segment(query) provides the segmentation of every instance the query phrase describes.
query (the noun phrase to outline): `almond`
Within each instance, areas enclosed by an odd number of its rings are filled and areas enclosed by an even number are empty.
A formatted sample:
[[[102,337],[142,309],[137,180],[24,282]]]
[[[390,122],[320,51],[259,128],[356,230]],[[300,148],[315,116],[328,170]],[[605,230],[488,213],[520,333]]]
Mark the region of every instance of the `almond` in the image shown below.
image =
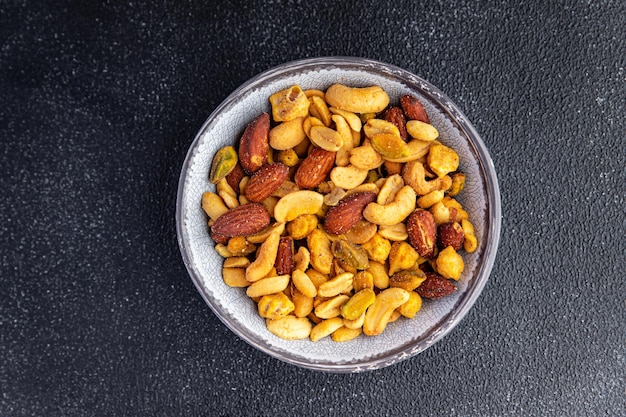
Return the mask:
[[[391,107],[385,112],[384,117],[385,120],[394,124],[398,128],[401,138],[406,142],[407,140],[406,119],[403,112],[401,108],[397,107]]]
[[[289,172],[289,168],[285,165],[281,163],[275,163],[273,164],[267,164],[263,166],[252,175],[246,186],[244,193],[247,199],[252,202],[262,202],[273,194],[285,180]]]
[[[434,256],[437,237],[437,227],[433,216],[429,211],[422,209],[418,209],[409,215],[407,222],[407,231],[410,243],[422,257],[430,259]]]
[[[329,233],[338,235],[346,232],[357,224],[363,217],[363,211],[368,204],[376,200],[376,194],[372,192],[357,192],[343,199],[335,206],[330,208],[327,213],[324,225],[324,229]]]
[[[403,95],[400,100],[402,109],[407,118],[411,120],[418,120],[430,124],[430,120],[428,115],[424,107],[420,101],[416,98],[412,96],[408,95]]]
[[[239,190],[239,184],[246,175],[239,161],[235,166],[233,170],[226,176],[226,180],[233,190]]]
[[[269,151],[269,140],[270,118],[268,113],[263,113],[250,122],[247,126],[240,141],[238,156],[243,169],[247,174],[251,174],[255,172],[263,166],[267,160]]]
[[[422,297],[432,299],[442,298],[453,293],[456,289],[455,285],[449,280],[436,273],[430,272],[426,272],[426,279],[414,290]]]
[[[442,250],[451,245],[455,251],[459,251],[463,247],[464,239],[465,235],[462,226],[457,222],[449,222],[438,226],[437,233],[437,244],[439,249]]]
[[[270,216],[264,205],[259,203],[250,203],[241,205],[226,212],[216,219],[210,231],[215,235],[229,237],[240,236],[248,236],[259,232],[269,225],[270,221]]]
[[[294,179],[297,185],[300,189],[312,189],[318,186],[321,182],[325,180],[332,168],[334,167],[336,152],[329,151],[319,148],[314,148],[311,152],[302,162],[296,171]]]
[[[285,236],[280,238],[277,255],[275,262],[275,268],[278,275],[290,275],[295,268],[295,264],[293,255],[294,253],[294,244],[293,239],[289,236]]]

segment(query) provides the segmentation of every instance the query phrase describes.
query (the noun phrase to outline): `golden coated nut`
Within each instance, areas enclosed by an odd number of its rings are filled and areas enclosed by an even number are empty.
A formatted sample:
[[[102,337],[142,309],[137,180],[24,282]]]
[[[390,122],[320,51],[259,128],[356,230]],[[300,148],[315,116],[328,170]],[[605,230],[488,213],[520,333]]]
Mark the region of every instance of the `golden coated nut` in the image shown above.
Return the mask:
[[[312,214],[305,214],[297,217],[293,220],[287,224],[287,231],[294,240],[298,240],[306,238],[311,232],[317,228],[318,224],[318,219],[316,215]]]
[[[310,263],[319,272],[326,275],[330,273],[334,257],[331,250],[331,243],[327,235],[319,229],[314,229],[307,237],[307,243],[310,253]]]
[[[392,245],[388,240],[378,233],[375,233],[373,237],[368,241],[361,245],[362,249],[364,249],[370,259],[384,264],[390,253]]]
[[[398,271],[405,270],[413,268],[418,260],[419,255],[415,249],[410,244],[405,241],[400,242],[394,242],[391,246],[391,250],[389,254],[389,275],[393,275]]]
[[[289,88],[278,92],[270,96],[269,100],[272,107],[272,115],[275,122],[283,122],[292,120],[301,117],[306,117],[308,114],[310,102],[299,86],[293,86]]]
[[[438,144],[431,146],[427,160],[430,170],[436,174],[440,178],[451,172],[456,171],[459,165],[459,158],[457,153],[452,149],[443,145]]]
[[[445,278],[453,279],[458,281],[464,269],[464,262],[462,256],[455,251],[451,246],[449,246],[440,252],[435,262],[437,272]]]
[[[262,296],[257,305],[259,314],[262,318],[275,319],[286,316],[292,312],[295,307],[293,303],[284,293],[280,292],[280,293]]]
[[[397,311],[403,316],[411,319],[415,317],[415,316],[420,310],[422,306],[422,299],[420,295],[413,291],[409,291],[410,296],[409,300],[398,308]]]
[[[353,279],[353,288],[355,292],[359,291],[366,288],[373,289],[374,287],[374,279],[372,274],[368,271],[358,271],[355,275]]]

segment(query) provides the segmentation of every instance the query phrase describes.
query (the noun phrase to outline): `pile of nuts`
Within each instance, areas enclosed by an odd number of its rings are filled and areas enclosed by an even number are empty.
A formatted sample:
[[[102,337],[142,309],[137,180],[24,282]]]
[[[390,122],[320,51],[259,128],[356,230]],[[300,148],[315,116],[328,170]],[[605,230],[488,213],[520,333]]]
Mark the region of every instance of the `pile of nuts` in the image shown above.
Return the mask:
[[[418,99],[408,95],[401,97],[399,106],[391,106],[388,94],[378,86],[359,88],[336,84],[325,90],[303,90],[297,85],[269,96],[273,116],[263,113],[247,125],[237,149],[232,146],[223,147],[214,156],[209,176],[217,192],[204,192],[201,205],[209,218],[210,235],[216,243],[215,250],[224,257],[223,280],[230,287],[245,287],[247,295],[255,301],[269,331],[281,338],[319,340],[327,336],[338,342],[351,340],[363,333],[368,336],[378,335],[392,322],[401,317],[414,318],[422,306],[422,298],[435,299],[451,294],[464,269],[464,261],[459,251],[474,252],[478,245],[467,213],[455,198],[464,188],[466,175],[458,171],[459,158],[456,152],[438,141],[438,132]]]

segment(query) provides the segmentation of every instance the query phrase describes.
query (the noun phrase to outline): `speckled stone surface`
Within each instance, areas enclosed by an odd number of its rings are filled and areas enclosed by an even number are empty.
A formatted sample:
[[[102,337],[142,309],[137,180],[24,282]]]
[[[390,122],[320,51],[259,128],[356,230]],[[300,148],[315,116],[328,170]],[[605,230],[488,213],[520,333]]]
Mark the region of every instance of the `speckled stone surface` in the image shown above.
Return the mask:
[[[295,1],[237,2],[8,1],[0,3],[0,288],[0,416],[151,416],[428,415],[465,416],[626,415],[626,246],[623,239],[626,229],[626,5],[623,1],[529,2],[469,1],[317,3]],[[444,91],[467,115],[487,143],[499,175],[503,206],[503,224],[500,248],[490,280],[472,311],[447,337],[418,356],[382,370],[354,375],[325,374],[284,364],[252,348],[229,331],[206,306],[187,275],[177,246],[174,215],[178,175],[188,147],[207,116],[233,89],[255,74],[292,59],[336,55],[362,56],[397,65],[423,77]]]

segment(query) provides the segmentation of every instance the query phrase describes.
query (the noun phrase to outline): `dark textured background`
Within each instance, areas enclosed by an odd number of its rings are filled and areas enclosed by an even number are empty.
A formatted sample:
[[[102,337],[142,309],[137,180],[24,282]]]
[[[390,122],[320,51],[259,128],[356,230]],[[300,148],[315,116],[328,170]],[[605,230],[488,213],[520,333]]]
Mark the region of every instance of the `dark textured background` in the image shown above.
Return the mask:
[[[0,416],[349,415],[543,416],[626,415],[625,183],[626,179],[626,4],[622,1],[433,1],[421,3],[382,0],[355,2],[268,1],[262,2],[19,1],[3,0],[0,9]],[[176,242],[174,214],[178,175],[188,147],[207,115],[236,87],[255,74],[291,59],[333,55],[363,56],[394,64],[425,78],[446,92],[470,118],[489,148],[499,175],[503,204],[503,227],[500,248],[490,281],[472,311],[447,337],[419,356],[380,371],[355,375],[330,375],[296,368],[260,353],[233,335],[203,302],[185,271]]]

